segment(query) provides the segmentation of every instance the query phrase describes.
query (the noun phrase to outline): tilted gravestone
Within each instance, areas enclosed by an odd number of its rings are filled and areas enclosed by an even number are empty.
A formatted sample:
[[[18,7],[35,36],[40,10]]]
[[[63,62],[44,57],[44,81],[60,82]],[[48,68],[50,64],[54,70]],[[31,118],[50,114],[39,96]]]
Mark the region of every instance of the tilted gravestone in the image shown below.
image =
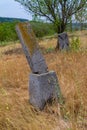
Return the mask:
[[[68,50],[69,48],[69,41],[67,33],[63,32],[65,33],[61,33],[58,35],[58,39],[59,49],[61,50],[65,49],[63,50]]]
[[[35,36],[33,32],[30,24],[28,23],[19,23],[16,27],[16,29],[17,33],[22,45],[24,51],[28,62],[32,71],[32,72],[29,76],[29,91],[30,103],[35,107],[41,110],[43,109],[47,101],[51,99],[61,99],[62,96],[59,85],[58,84],[58,80],[55,72],[54,71],[48,72],[48,68],[46,64],[45,60],[42,54],[39,49],[39,45],[38,44]]]

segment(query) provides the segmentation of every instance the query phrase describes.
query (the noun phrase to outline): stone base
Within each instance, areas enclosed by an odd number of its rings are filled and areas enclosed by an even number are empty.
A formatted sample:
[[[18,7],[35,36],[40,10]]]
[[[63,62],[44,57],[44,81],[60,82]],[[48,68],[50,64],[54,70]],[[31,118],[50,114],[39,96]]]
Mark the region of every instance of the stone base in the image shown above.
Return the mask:
[[[57,98],[61,96],[61,94],[60,89],[58,83],[57,77],[55,72],[53,71],[50,72],[42,74],[38,75],[40,74],[30,74],[29,88],[29,92],[30,102],[35,108],[42,110],[44,107],[47,101],[51,99],[56,99],[54,98],[59,99]]]

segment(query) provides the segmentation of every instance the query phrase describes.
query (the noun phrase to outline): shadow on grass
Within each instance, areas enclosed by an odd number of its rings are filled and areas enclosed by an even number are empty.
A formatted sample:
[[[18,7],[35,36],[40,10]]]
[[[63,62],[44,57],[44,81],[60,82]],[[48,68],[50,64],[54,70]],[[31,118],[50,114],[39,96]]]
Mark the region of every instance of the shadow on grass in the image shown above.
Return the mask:
[[[12,55],[13,54],[18,55],[19,54],[23,54],[23,52],[22,48],[13,48],[15,49],[8,50],[4,52],[3,53],[3,54],[8,55]]]

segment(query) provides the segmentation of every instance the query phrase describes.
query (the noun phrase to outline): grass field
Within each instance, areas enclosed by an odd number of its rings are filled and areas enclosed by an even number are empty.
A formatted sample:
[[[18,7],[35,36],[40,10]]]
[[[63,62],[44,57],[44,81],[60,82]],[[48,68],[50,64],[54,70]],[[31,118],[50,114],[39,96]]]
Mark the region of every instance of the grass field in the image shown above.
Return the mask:
[[[4,47],[0,47],[0,130],[87,130],[87,31],[83,32],[77,32],[77,34],[72,34],[74,35],[78,35],[80,39],[81,44],[80,47],[80,51],[73,51],[63,52],[57,51],[57,53],[54,49],[56,44],[57,39],[54,38],[50,39],[44,39],[40,41],[39,42],[41,48],[47,63],[49,70],[54,70],[57,74],[62,93],[65,99],[65,104],[61,105],[57,103],[53,103],[52,105],[48,104],[46,106],[43,111],[39,111],[34,109],[29,103],[28,86],[29,75],[31,72],[20,44],[18,43],[11,45],[6,46]]]

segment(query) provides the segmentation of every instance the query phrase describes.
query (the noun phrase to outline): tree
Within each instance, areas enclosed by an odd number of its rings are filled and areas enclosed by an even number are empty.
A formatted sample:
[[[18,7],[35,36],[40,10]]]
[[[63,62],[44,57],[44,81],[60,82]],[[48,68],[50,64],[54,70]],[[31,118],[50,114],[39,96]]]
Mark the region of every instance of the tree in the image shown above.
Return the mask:
[[[21,5],[25,7],[25,8],[28,12],[33,14],[39,16],[46,18],[48,20],[53,23],[57,33],[61,33],[64,32],[65,29],[67,24],[69,21],[71,16],[77,13],[78,12],[80,12],[84,7],[86,3],[87,5],[87,0],[14,0],[20,3]]]
[[[42,16],[40,17],[45,17],[54,24],[56,28],[58,33],[60,33],[64,31],[68,22],[69,18],[74,14],[75,14],[80,11],[84,8],[85,4],[87,4],[86,0],[14,0],[16,1],[20,3],[20,4],[24,6],[27,11],[34,14],[35,15]]]
[[[85,22],[87,21],[87,5],[85,5],[83,9],[81,9],[83,10],[75,14],[75,17],[76,21],[80,23],[80,27],[81,31],[82,31],[84,23]]]

